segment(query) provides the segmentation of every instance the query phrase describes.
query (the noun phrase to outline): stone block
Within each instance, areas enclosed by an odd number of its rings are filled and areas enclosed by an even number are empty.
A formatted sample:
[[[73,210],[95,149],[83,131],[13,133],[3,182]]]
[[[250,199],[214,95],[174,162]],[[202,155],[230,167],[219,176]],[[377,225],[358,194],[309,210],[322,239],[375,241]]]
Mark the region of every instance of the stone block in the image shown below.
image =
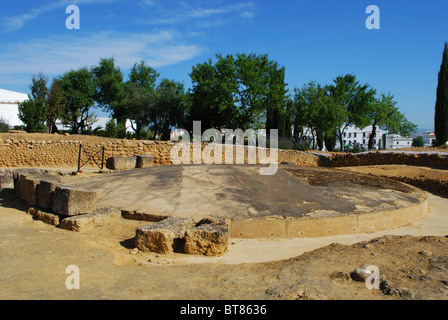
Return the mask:
[[[21,198],[20,182],[20,178],[22,175],[31,174],[40,174],[43,172],[39,169],[30,168],[28,169],[17,169],[13,171],[13,184],[16,195],[17,198]]]
[[[206,217],[199,221],[197,225],[195,226],[197,227],[204,224],[210,224],[221,225],[230,228],[231,224],[231,219],[215,216],[208,216],[210,217]]]
[[[97,227],[108,223],[113,221],[113,219],[120,218],[121,214],[120,210],[112,209],[108,209],[104,208],[92,213],[87,214],[69,217],[64,218],[59,225],[59,229],[60,228],[72,231],[82,232],[91,228]]]
[[[55,181],[61,182],[59,177],[47,174],[22,174],[19,179],[20,183],[19,190],[20,188],[20,198],[26,201],[28,205],[33,206],[37,204],[38,200],[38,191],[40,183],[43,179],[50,181]]]
[[[34,218],[43,222],[50,225],[57,226],[59,225],[61,220],[61,216],[51,213],[42,211],[40,209],[32,207],[28,209],[28,213],[32,215]]]
[[[13,172],[11,169],[7,168],[3,169],[0,169],[0,188],[4,188],[8,186],[13,186]]]
[[[126,170],[135,169],[137,164],[137,157],[135,156],[130,157],[122,156],[115,156],[108,158],[106,161],[106,167],[111,170]]]
[[[135,220],[153,222],[158,222],[163,220],[169,218],[169,216],[165,216],[152,214],[145,213],[133,211],[123,210],[121,210],[121,214],[123,218],[131,220]]]
[[[96,210],[97,202],[97,193],[93,191],[77,188],[65,186],[57,186],[54,191],[53,196],[52,211],[57,214],[65,216],[73,216],[83,214],[91,213]]]
[[[45,180],[41,180],[37,189],[37,206],[43,209],[50,209],[52,208],[53,198],[54,192],[57,186],[60,186],[60,183],[55,181]]]
[[[20,179],[20,181],[21,199],[26,201],[28,205],[33,206],[35,206],[37,202],[37,188],[40,182],[41,181],[32,175],[22,175]]]
[[[136,168],[148,168],[154,166],[154,156],[152,155],[138,155],[136,161]]]
[[[39,180],[45,180],[50,181],[61,182],[60,177],[56,175],[47,173],[40,169],[36,169],[30,168],[32,169],[18,169],[14,170],[13,177],[14,191],[15,189],[16,197],[25,200],[25,191],[26,191],[23,187],[21,183],[25,181],[26,177]]]
[[[184,252],[188,254],[199,255],[214,256],[223,255],[228,249],[230,234],[229,236],[229,227],[224,224],[215,224],[202,224],[186,231],[185,239]]]
[[[136,230],[135,247],[142,251],[147,251],[156,252],[162,254],[169,254],[173,252],[182,244],[187,230],[194,227],[195,223],[192,219],[184,218],[171,217],[150,225],[141,227]]]

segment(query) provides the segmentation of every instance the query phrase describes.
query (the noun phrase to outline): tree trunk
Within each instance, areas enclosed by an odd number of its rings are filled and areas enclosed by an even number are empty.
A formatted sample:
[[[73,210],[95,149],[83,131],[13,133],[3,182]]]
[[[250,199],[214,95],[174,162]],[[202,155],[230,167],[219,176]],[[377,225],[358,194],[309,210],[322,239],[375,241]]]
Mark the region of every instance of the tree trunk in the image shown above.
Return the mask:
[[[340,150],[338,151],[343,152],[344,150],[343,137],[343,133],[342,131],[338,131],[338,132],[337,136],[340,144]]]
[[[373,149],[373,139],[375,139],[376,133],[376,122],[374,122],[374,124],[372,126],[372,130],[371,134],[369,138],[368,145],[368,149],[369,151]]]

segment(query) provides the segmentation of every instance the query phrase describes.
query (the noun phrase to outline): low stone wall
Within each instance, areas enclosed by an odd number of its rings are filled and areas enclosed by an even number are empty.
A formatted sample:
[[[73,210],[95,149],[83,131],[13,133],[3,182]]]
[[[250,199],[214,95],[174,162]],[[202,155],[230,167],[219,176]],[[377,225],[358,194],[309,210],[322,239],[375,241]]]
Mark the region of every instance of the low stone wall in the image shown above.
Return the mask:
[[[102,152],[97,152],[103,147],[105,148],[104,157],[104,167],[106,159],[114,156],[129,156],[150,154],[154,156],[154,165],[165,165],[170,164],[170,153],[172,145],[168,142],[127,140],[109,139],[96,137],[94,138],[86,136],[58,136],[50,135],[45,139],[45,134],[39,139],[32,140],[25,138],[14,138],[14,134],[10,134],[5,140],[0,137],[0,167],[62,167],[73,166],[75,169],[78,163],[79,149],[81,143],[84,150],[82,152],[81,163],[88,161],[87,166],[95,166],[95,162],[101,165],[102,159]],[[94,156],[95,161],[89,159],[89,155]]]
[[[440,195],[444,196],[448,196],[448,181],[440,179],[431,179],[420,177],[416,178],[412,178],[403,176],[399,177],[387,176],[383,176],[386,178],[392,179],[403,182],[421,189]]]
[[[96,167],[95,163],[102,165],[102,152],[97,152],[104,146],[104,168],[108,159],[115,156],[121,156],[130,157],[140,155],[150,155],[154,157],[153,164],[157,166],[173,164],[170,158],[171,150],[174,144],[172,142],[162,141],[123,140],[77,135],[71,136],[42,134],[38,136],[30,134],[30,138],[26,138],[26,133],[15,138],[14,134],[0,134],[0,168],[35,167],[69,167],[77,168],[80,143],[82,146],[81,165],[87,161],[86,167]],[[278,157],[279,163],[286,162],[309,166],[318,166],[320,157],[304,152],[293,150],[279,150]],[[244,162],[248,164],[248,148],[244,147]],[[193,145],[192,143],[190,160],[193,164]],[[225,163],[225,148],[223,148],[223,163]],[[201,149],[201,154],[207,144],[203,143]],[[89,155],[96,155],[93,159],[89,161]],[[234,151],[234,162],[237,160]]]
[[[0,168],[35,167],[76,167],[78,163],[79,147],[81,143],[83,147],[81,162],[87,162],[86,166],[95,166],[95,162],[101,165],[102,157],[102,152],[96,153],[104,146],[104,166],[106,166],[106,160],[114,156],[123,156],[128,157],[140,155],[150,155],[154,157],[153,163],[155,166],[172,164],[170,157],[171,151],[174,144],[170,142],[160,141],[124,140],[78,135],[69,136],[61,135],[39,134],[0,134]],[[395,152],[375,152],[352,154],[335,154],[331,156],[320,155],[294,150],[278,150],[278,163],[287,162],[299,165],[336,167],[393,164],[422,165],[436,167],[448,168],[448,157],[435,153],[426,153],[415,154]],[[248,148],[244,149],[245,164],[248,162]],[[95,155],[94,161],[89,159],[89,155]],[[223,164],[225,159],[225,148],[223,148]],[[207,144],[202,144],[202,152]],[[194,150],[191,146],[191,155]],[[194,158],[190,156],[191,163]],[[257,156],[257,164],[259,160]]]
[[[14,190],[17,197],[25,201],[29,206],[38,208],[43,210],[47,210],[49,214],[57,215],[61,218],[87,214],[95,212],[97,207],[97,196],[96,192],[68,186],[61,184],[59,177],[51,174],[34,173],[32,170],[20,169],[13,172],[13,178]]]
[[[424,166],[448,168],[448,157],[437,153],[414,153],[392,152],[367,152],[369,153],[347,154],[337,154],[329,157],[321,158],[321,165],[325,166],[334,167],[362,166],[373,165],[403,164],[408,165]]]
[[[391,229],[404,226],[410,223],[421,219],[427,215],[428,211],[428,201],[425,194],[421,192],[421,198],[418,203],[410,206],[392,210],[361,214],[352,214],[336,217],[328,217],[316,218],[308,217],[304,218],[268,219],[232,219],[231,238],[270,239],[286,238],[319,237],[355,234],[372,233]]]

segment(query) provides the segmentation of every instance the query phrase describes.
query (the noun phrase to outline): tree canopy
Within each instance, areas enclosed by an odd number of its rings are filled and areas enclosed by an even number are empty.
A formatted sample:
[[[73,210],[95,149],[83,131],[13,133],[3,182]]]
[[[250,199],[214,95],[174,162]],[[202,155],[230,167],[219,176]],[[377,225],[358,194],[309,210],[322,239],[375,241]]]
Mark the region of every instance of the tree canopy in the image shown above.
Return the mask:
[[[84,67],[77,70],[72,70],[64,74],[59,78],[64,92],[65,102],[65,107],[61,119],[63,123],[71,127],[73,133],[84,133],[88,126],[92,125],[95,121],[95,117],[90,111],[95,102],[95,85],[93,73],[88,68]]]
[[[102,58],[96,66],[69,71],[54,79],[50,87],[46,77],[42,74],[32,77],[30,99],[19,106],[19,115],[29,132],[43,132],[46,124],[50,132],[54,131],[57,118],[70,127],[73,133],[89,133],[95,118],[92,108],[97,107],[109,113],[115,120],[108,123],[107,134],[122,138],[126,136],[126,119],[130,122],[136,138],[159,137],[168,141],[172,129],[177,128],[192,130],[193,121],[201,120],[203,129],[268,129],[278,129],[280,137],[293,138],[297,147],[307,136],[304,132],[305,127],[312,136],[309,140],[314,150],[316,140],[319,150],[325,145],[328,150],[333,150],[338,138],[342,149],[344,145],[343,135],[348,126],[362,128],[373,126],[367,147],[372,148],[377,127],[387,128],[390,132],[408,136],[417,129],[399,110],[392,94],[378,94],[369,84],[361,84],[354,74],[339,75],[328,85],[311,81],[300,87],[295,87],[293,94],[289,95],[285,81],[285,68],[265,55],[239,53],[225,55],[217,54],[215,60],[209,59],[193,66],[190,75],[192,87],[188,92],[182,83],[164,78],[143,60],[132,65],[125,83],[120,68],[116,66],[114,58]],[[444,97],[448,96],[448,51],[446,46],[439,76],[438,99],[436,106],[436,117],[439,133],[446,118],[443,107],[448,111]]]
[[[32,77],[32,82],[30,86],[31,94],[28,95],[28,100],[23,102],[18,105],[18,116],[21,121],[26,124],[26,132],[45,132],[46,129],[45,122],[47,119],[47,113],[48,79],[41,73]]]
[[[203,63],[194,66],[190,75],[193,84],[192,93],[192,104],[189,115],[191,120],[201,120],[205,128],[234,128],[245,129],[250,128],[261,128],[266,122],[267,110],[276,112],[285,106],[286,92],[284,80],[284,69],[279,66],[277,62],[270,60],[267,55],[260,55],[239,53],[235,55],[216,55],[217,60],[214,64],[211,59]]]

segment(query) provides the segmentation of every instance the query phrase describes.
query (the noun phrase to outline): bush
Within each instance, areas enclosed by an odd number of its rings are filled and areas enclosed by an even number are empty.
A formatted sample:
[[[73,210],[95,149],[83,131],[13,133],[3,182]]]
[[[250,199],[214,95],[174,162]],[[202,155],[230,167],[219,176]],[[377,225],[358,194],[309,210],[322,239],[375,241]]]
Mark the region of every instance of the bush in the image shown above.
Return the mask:
[[[106,137],[115,138],[117,135],[117,125],[115,121],[115,119],[111,119],[106,123],[105,127],[105,131],[104,136]]]
[[[418,137],[413,139],[412,146],[413,147],[424,147],[424,141],[422,137],[420,136]]]
[[[305,142],[299,142],[295,147],[296,150],[303,151],[307,151],[311,150],[311,148],[309,144]]]
[[[9,126],[5,121],[1,120],[0,121],[0,133],[8,133],[10,128],[9,127]]]
[[[292,150],[294,147],[294,141],[292,139],[286,138],[279,138],[278,145],[278,149],[288,150]],[[268,144],[268,141],[267,142]]]
[[[25,131],[25,126],[23,125],[15,125],[13,128],[13,130],[18,130]]]
[[[126,124],[125,122],[121,122],[117,124],[117,129],[116,138],[121,139],[127,138],[128,137],[126,128]]]
[[[327,150],[327,151],[331,152],[334,151],[336,145],[337,139],[335,134],[331,135],[325,135],[325,146]]]

